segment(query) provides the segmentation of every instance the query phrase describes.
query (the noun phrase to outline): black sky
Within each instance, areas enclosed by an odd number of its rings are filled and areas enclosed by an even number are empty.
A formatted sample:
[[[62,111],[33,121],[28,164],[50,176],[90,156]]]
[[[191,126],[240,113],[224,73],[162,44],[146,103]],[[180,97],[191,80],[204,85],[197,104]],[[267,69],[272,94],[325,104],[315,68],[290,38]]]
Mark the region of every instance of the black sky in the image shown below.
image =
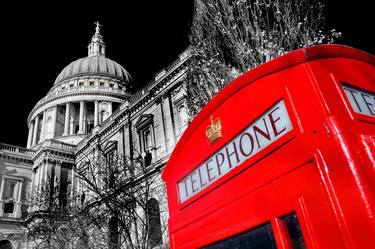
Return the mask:
[[[134,1],[124,0],[120,2],[108,1],[97,2],[93,1],[85,2],[78,0],[74,2],[64,1],[48,1],[52,4],[38,3],[32,0],[27,3],[15,3],[2,7],[0,12],[1,34],[0,39],[2,62],[1,70],[0,101],[1,112],[0,125],[0,142],[22,146],[26,146],[27,134],[27,116],[37,102],[47,94],[61,70],[71,62],[79,58],[87,56],[87,47],[95,30],[94,22],[98,21],[102,24],[101,33],[106,44],[106,56],[122,65],[132,76],[134,84],[139,87],[150,81],[156,73],[173,62],[188,45],[188,36],[190,21],[193,11],[193,0],[155,1]],[[341,3],[347,1],[325,1],[329,11],[328,16],[328,24],[342,32],[343,36],[337,43],[350,45],[375,55],[373,29],[374,23],[372,10],[369,3],[357,1],[346,4]]]

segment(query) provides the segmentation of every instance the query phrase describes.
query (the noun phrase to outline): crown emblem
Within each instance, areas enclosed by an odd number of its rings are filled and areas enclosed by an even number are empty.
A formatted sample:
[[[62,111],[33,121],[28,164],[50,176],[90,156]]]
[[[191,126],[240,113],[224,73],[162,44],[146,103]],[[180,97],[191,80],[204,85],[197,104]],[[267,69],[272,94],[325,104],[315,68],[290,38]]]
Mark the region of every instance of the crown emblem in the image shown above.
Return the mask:
[[[218,139],[222,137],[221,129],[222,129],[221,123],[219,118],[216,118],[214,122],[212,116],[210,116],[211,124],[207,127],[206,131],[206,135],[212,145],[217,139]]]

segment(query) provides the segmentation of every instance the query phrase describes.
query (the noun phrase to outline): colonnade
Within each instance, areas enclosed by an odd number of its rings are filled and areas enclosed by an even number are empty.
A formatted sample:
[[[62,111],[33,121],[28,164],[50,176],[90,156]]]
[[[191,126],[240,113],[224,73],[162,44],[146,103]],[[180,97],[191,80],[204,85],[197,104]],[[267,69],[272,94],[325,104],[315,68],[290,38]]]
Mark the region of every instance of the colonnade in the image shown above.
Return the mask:
[[[68,102],[63,105],[58,105],[45,110],[37,115],[35,117],[30,123],[27,144],[27,149],[37,144],[45,138],[46,122],[47,118],[49,119],[50,117],[46,117],[49,110],[54,109],[51,116],[52,120],[52,127],[48,127],[48,129],[52,129],[52,136],[47,138],[53,138],[56,134],[56,125],[58,121],[57,117],[58,113],[57,108],[65,108],[65,113],[63,125],[63,132],[58,135],[65,136],[79,134],[84,134],[88,132],[85,126],[87,125],[87,103],[94,103],[93,120],[93,127],[101,124],[106,118],[112,114],[112,102],[103,101],[106,103],[106,107],[100,107],[100,100],[88,101],[83,101],[77,102]],[[77,104],[79,103],[78,128],[77,132],[74,125],[77,121],[76,112],[78,111]]]

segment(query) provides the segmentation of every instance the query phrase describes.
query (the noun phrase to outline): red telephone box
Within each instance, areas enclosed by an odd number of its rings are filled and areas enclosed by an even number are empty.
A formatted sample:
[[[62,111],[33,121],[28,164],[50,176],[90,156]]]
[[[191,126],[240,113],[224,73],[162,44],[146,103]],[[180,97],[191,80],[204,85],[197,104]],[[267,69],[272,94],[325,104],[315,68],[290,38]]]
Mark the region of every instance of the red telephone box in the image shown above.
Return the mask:
[[[170,214],[169,225],[171,248],[328,248],[375,248],[375,57],[361,51],[341,45],[322,45],[297,50],[277,58],[254,69],[237,78],[226,87],[200,111],[184,133],[171,156],[162,176],[166,182]]]

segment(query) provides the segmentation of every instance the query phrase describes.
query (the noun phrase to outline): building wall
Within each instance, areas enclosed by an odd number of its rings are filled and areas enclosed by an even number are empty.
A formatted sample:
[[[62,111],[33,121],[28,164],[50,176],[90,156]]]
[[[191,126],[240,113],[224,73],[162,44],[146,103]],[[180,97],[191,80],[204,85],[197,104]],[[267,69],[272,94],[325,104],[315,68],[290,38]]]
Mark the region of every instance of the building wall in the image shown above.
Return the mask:
[[[61,136],[64,130],[66,106],[64,102],[46,105],[43,112],[30,114],[30,121],[38,115],[39,120],[37,124],[33,123],[37,128],[30,127],[29,140],[33,140],[35,130],[36,141],[31,150],[15,146],[0,144],[0,234],[22,234],[23,230],[16,220],[22,216],[21,207],[26,211],[26,207],[22,206],[26,199],[33,200],[33,196],[49,178],[53,178],[53,187],[57,189],[56,193],[63,190],[64,192],[82,194],[84,189],[77,179],[72,168],[81,166],[83,162],[98,156],[99,152],[114,144],[116,149],[117,155],[129,158],[141,157],[148,160],[149,168],[156,180],[153,182],[150,199],[159,205],[161,226],[164,227],[163,244],[168,242],[167,224],[168,216],[166,194],[163,182],[160,175],[174,147],[187,125],[179,113],[180,107],[185,103],[183,86],[188,58],[188,51],[185,51],[176,61],[156,75],[154,79],[133,95],[121,105],[112,106],[113,103],[104,101],[99,103],[98,108],[105,115],[96,127],[88,134],[72,136]],[[125,87],[117,90],[119,86],[108,80],[95,80],[93,87],[87,78],[80,87],[78,82],[67,82],[55,87],[50,91],[68,91],[73,88],[82,88],[87,87],[98,88],[109,87],[115,91],[126,91]],[[79,115],[79,107],[77,99],[71,99],[69,121],[71,126],[69,130],[73,130]],[[15,182],[13,199],[3,197],[9,180]],[[14,212],[10,213],[4,213],[4,202],[15,201]],[[29,212],[35,211],[35,207],[29,208]],[[88,115],[89,120],[94,118]],[[7,239],[4,235],[1,239]],[[28,145],[33,144],[28,141]]]
[[[22,217],[23,213],[27,210],[26,201],[30,192],[32,172],[32,163],[31,158],[33,152],[24,148],[0,143],[0,240],[7,239],[12,242],[19,239],[23,240],[25,231],[17,221]],[[17,243],[13,243],[13,245],[17,245]]]
[[[76,166],[79,168],[82,163],[91,155],[93,150],[105,150],[112,143],[116,143],[116,148],[117,154],[135,158],[141,156],[146,164],[146,154],[151,153],[151,160],[150,171],[155,170],[156,179],[153,183],[150,198],[156,200],[159,205],[160,213],[160,221],[164,231],[163,236],[163,244],[168,243],[168,234],[167,229],[168,215],[166,194],[163,182],[160,175],[172,151],[178,140],[187,126],[187,113],[180,114],[181,107],[185,107],[184,90],[182,86],[186,71],[188,56],[180,58],[163,71],[162,77],[158,74],[156,78],[131,97],[128,102],[124,103],[101,127],[94,128],[93,133],[77,145],[76,156]]]

